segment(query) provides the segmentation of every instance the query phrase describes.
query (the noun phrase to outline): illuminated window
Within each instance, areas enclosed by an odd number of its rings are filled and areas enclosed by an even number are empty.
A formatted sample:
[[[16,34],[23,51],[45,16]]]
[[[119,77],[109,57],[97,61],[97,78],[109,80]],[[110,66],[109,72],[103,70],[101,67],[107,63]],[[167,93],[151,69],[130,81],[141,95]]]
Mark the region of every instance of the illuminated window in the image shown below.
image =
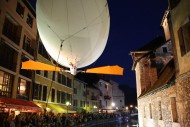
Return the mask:
[[[1,96],[6,97],[10,97],[11,96],[13,81],[13,77],[14,79],[13,75],[7,73],[2,71],[0,71],[0,96],[3,97]]]
[[[23,79],[19,78],[19,81],[17,93],[17,98],[22,99],[27,99],[28,101],[29,97],[29,92],[30,86],[30,82]]]

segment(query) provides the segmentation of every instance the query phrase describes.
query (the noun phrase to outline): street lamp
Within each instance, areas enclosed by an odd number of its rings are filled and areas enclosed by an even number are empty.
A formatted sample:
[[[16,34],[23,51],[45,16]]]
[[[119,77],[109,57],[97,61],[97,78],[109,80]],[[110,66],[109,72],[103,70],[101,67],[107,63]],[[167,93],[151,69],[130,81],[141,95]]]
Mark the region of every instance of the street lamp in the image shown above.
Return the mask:
[[[126,106],[126,112],[128,113],[129,108],[130,107]]]
[[[115,103],[113,102],[111,103],[112,107],[115,107]]]
[[[66,126],[66,122],[68,117],[68,108],[70,104],[71,106],[71,103],[67,101],[66,103],[67,109],[66,115],[65,124]]]
[[[67,109],[67,115],[68,113],[68,106],[72,104],[71,103],[67,101],[66,103]]]

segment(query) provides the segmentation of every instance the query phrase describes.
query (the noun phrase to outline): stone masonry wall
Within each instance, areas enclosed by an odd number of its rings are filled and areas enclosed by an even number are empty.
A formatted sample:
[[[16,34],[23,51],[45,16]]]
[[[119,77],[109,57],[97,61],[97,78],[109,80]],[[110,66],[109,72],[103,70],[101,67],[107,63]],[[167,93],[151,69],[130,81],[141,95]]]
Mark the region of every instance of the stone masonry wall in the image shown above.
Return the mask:
[[[187,75],[182,76],[177,79],[177,94],[178,92],[177,98],[179,110],[180,114],[179,113],[179,118],[181,126],[182,127],[190,127],[190,74],[185,74]]]
[[[177,122],[173,122],[171,101],[171,97],[176,97],[176,87],[175,85],[170,87],[153,94],[148,95],[139,99],[138,100],[139,118],[139,123],[140,127],[180,127],[179,123]],[[178,111],[178,106],[177,105],[177,109]],[[178,114],[180,112],[177,112],[177,113]]]

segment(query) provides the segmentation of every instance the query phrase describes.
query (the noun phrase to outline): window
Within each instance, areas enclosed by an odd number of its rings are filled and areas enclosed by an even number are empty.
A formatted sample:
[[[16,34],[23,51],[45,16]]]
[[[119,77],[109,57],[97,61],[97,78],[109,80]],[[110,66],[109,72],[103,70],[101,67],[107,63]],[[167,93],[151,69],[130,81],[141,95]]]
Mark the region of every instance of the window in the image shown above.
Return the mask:
[[[85,101],[80,101],[80,107],[85,107]]]
[[[149,107],[150,119],[152,119],[152,106],[150,102]]]
[[[40,70],[36,70],[36,74],[39,74],[40,76],[41,72]]]
[[[43,86],[43,93],[42,100],[45,101],[46,101],[47,97],[47,86]]]
[[[14,79],[13,75],[7,73],[2,71],[0,71],[0,96],[7,97],[11,97],[12,87],[13,83],[13,79]]]
[[[146,107],[144,105],[144,118],[146,118]]]
[[[24,8],[18,1],[17,3],[16,11],[23,19],[24,15]]]
[[[172,97],[170,98],[171,102],[171,111],[172,109],[171,113],[172,111],[172,116],[173,122],[178,122],[178,118],[176,117],[178,117],[177,112],[176,99],[175,97]]]
[[[77,88],[73,88],[74,94],[77,94]]]
[[[41,100],[42,92],[42,85],[38,84],[35,83],[34,86],[34,92],[33,90],[34,99],[39,100]]]
[[[19,78],[19,83],[18,81],[19,85],[18,83],[17,96],[17,98],[21,99],[25,99],[28,100],[29,98],[29,92],[30,86],[30,82],[23,79]]]
[[[3,34],[16,44],[19,45],[20,41],[22,26],[19,25],[12,17],[7,14],[9,17],[9,18],[6,17],[4,21],[3,30]]]
[[[38,49],[38,53],[44,57],[45,58],[49,60],[50,60],[50,58],[45,48],[42,43],[43,42],[39,42]]]
[[[7,44],[3,43],[1,43],[0,46],[0,66],[1,66],[8,69],[14,71],[15,73],[16,69],[17,61],[18,52],[17,52],[13,49],[8,46]]]
[[[65,85],[66,85],[66,79],[65,75],[62,75],[62,84]]]
[[[57,103],[60,103],[61,101],[61,92],[59,91],[57,91]]]
[[[28,25],[32,28],[33,23],[33,19],[31,15],[29,13],[27,16],[27,21],[26,21]]]
[[[162,120],[162,114],[161,101],[159,101],[158,104],[158,119],[161,120]]]
[[[29,54],[34,55],[34,50],[31,46],[31,42],[32,42],[30,38],[28,36],[24,35],[23,45],[23,49],[29,53]]]
[[[87,101],[86,104],[87,107],[89,107],[89,101]]]
[[[55,89],[52,88],[51,93],[51,102],[54,102],[55,100]]]
[[[61,92],[61,103],[64,104],[66,103],[66,94],[63,92]]]
[[[181,27],[180,28],[178,31],[179,41],[180,46],[181,56],[183,56],[190,51],[190,42],[189,44],[190,40],[190,22],[187,23]]]
[[[44,71],[44,77],[48,78],[48,71]]]
[[[78,104],[77,105],[78,101],[77,100],[73,100],[73,106],[76,106],[77,108]]]
[[[71,79],[69,78],[67,78],[67,86],[70,87],[71,87]]]
[[[57,79],[58,83],[62,83],[62,74],[60,73],[58,73]]]
[[[55,72],[53,70],[52,80],[55,81]]]
[[[163,53],[167,53],[168,51],[167,47],[162,47],[163,51]]]
[[[67,98],[67,101],[71,102],[71,95],[70,94],[66,94]]]

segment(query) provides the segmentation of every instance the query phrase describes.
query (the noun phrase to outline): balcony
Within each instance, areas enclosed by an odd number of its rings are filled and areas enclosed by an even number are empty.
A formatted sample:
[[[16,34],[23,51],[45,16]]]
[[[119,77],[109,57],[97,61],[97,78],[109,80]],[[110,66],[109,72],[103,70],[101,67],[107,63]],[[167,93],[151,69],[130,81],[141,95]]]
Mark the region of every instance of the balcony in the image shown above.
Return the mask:
[[[109,95],[105,95],[104,98],[106,100],[110,100],[111,98]]]

